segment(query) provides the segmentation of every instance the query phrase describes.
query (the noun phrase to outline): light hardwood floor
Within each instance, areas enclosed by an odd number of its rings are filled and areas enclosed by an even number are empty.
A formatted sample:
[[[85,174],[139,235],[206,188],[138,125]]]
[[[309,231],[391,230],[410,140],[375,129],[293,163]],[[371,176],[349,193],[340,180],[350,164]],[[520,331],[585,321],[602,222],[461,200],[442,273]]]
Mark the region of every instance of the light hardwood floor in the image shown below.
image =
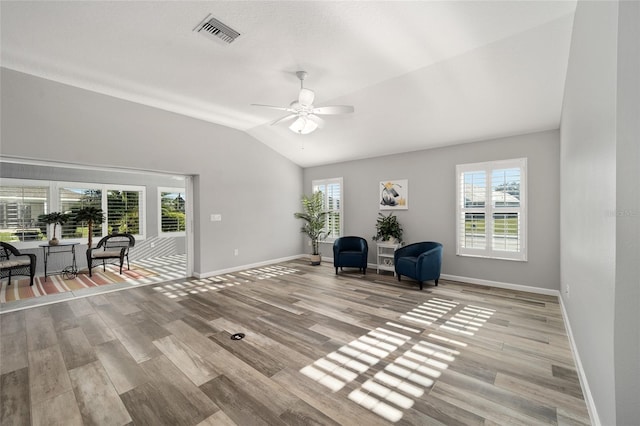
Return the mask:
[[[590,424],[557,298],[440,280],[438,288],[429,283],[422,292],[412,280],[397,281],[390,275],[378,275],[370,269],[366,275],[347,269],[337,277],[329,263],[315,268],[300,260],[208,279],[181,280],[82,298],[0,315],[0,423],[4,425],[52,424],[69,425],[247,425],[358,424],[367,425],[494,424],[515,425],[552,424],[571,425]],[[245,333],[244,340],[231,340],[233,333]]]

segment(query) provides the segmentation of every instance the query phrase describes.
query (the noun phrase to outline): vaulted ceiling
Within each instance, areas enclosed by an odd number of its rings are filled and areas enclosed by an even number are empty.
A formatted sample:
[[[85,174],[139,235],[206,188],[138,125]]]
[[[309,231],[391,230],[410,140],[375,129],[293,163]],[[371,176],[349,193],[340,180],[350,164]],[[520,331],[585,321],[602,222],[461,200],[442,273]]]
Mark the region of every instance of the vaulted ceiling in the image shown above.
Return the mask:
[[[160,2],[80,1],[56,2],[1,1],[1,66],[52,80],[242,130],[303,167],[468,142],[559,127],[575,1],[330,1],[264,1]],[[288,106],[296,98],[300,87],[295,71],[308,71],[304,86],[316,91],[316,106],[339,104],[355,106],[355,114],[328,117],[324,128],[308,135],[295,134],[284,124],[268,125],[283,114],[279,111],[256,107],[252,103]],[[229,44],[193,31],[209,13],[242,35]]]

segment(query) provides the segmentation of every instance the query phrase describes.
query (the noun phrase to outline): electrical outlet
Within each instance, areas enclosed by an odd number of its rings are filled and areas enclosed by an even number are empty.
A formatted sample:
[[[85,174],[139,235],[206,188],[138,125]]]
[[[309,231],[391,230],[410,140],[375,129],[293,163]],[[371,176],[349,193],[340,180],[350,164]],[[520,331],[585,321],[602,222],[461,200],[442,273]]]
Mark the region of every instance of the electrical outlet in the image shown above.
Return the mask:
[[[565,292],[567,295],[567,297],[570,293],[570,289],[569,285],[567,285],[565,291]]]
[[[239,249],[235,248],[237,249],[234,249],[234,256],[238,256],[239,254]]]

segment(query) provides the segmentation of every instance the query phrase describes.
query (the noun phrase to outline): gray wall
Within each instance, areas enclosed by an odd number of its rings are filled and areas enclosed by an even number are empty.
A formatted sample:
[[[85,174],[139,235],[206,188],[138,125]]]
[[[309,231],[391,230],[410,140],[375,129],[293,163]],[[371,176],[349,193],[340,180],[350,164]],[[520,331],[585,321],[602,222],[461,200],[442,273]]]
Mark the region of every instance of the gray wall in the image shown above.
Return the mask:
[[[620,2],[618,48],[617,133],[616,156],[617,160],[616,195],[616,279],[614,333],[614,347],[616,390],[616,419],[618,424],[631,424],[640,420],[640,240],[640,27],[640,2]]]
[[[80,164],[154,171],[194,176],[194,271],[199,274],[296,255],[302,252],[302,240],[298,231],[299,225],[291,213],[299,209],[299,196],[302,192],[302,169],[243,132],[43,79],[3,68],[0,76],[2,89],[0,154],[46,161],[59,161]],[[209,222],[211,213],[222,214],[222,222]],[[234,257],[234,249],[239,249],[239,255]]]
[[[559,134],[557,130],[531,134],[383,157],[309,168],[304,170],[304,190],[310,194],[312,179],[344,177],[344,235],[357,235],[367,238],[370,246],[369,263],[375,263],[375,245],[371,238],[375,233],[375,224],[379,210],[378,202],[380,181],[392,179],[409,179],[409,209],[394,211],[404,229],[404,239],[406,243],[428,240],[441,242],[444,246],[443,274],[555,290],[559,289],[560,276],[559,263]],[[458,164],[515,158],[528,157],[528,220],[528,262],[510,261],[456,256],[455,237],[456,233],[455,168]],[[322,250],[324,254],[332,257],[331,246],[324,244]]]
[[[561,131],[561,278],[562,296],[580,358],[600,421],[606,425],[636,424],[640,417],[639,382],[639,318],[638,227],[640,212],[638,202],[639,180],[638,129],[638,75],[639,14],[637,2],[578,2],[575,18],[565,94]]]

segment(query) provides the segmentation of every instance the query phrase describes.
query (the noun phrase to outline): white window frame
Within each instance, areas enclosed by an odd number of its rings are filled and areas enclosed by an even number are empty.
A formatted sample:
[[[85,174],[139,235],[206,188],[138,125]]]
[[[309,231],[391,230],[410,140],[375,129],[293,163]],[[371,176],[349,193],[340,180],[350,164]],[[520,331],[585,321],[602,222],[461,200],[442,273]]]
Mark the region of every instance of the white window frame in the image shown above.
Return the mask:
[[[456,165],[456,255],[461,256],[480,257],[496,259],[519,261],[527,261],[527,226],[528,222],[527,217],[527,158],[518,158],[516,159],[503,160]],[[520,202],[518,207],[498,207],[494,206],[492,194],[492,175],[494,170],[513,168],[520,168]],[[493,214],[501,212],[517,212],[519,219],[519,251],[511,251],[493,249]],[[464,208],[465,191],[463,174],[470,172],[484,172],[486,178],[485,207]],[[462,247],[461,241],[465,233],[465,221],[463,217],[464,213],[479,213],[484,214],[485,220],[485,248],[476,248]]]
[[[158,223],[158,235],[160,238],[177,237],[182,237],[186,236],[186,231],[168,232],[164,232],[162,229],[162,192],[168,192],[175,193],[175,192],[184,194],[185,200],[185,203],[187,195],[185,186],[181,188],[177,187],[158,187],[157,196]],[[188,226],[185,222],[185,227]],[[184,208],[186,209],[186,203]]]
[[[320,186],[324,186],[332,184],[339,184],[340,188],[340,200],[338,209],[333,211],[338,213],[340,218],[340,235],[337,237],[333,235],[330,235],[320,242],[329,243],[333,243],[338,238],[344,235],[344,190],[343,177],[338,178],[318,179],[312,181],[312,193],[318,191]],[[328,194],[326,190],[324,193],[325,198],[323,201],[323,205],[328,206]],[[325,230],[328,231],[329,225],[328,221],[325,226]]]

